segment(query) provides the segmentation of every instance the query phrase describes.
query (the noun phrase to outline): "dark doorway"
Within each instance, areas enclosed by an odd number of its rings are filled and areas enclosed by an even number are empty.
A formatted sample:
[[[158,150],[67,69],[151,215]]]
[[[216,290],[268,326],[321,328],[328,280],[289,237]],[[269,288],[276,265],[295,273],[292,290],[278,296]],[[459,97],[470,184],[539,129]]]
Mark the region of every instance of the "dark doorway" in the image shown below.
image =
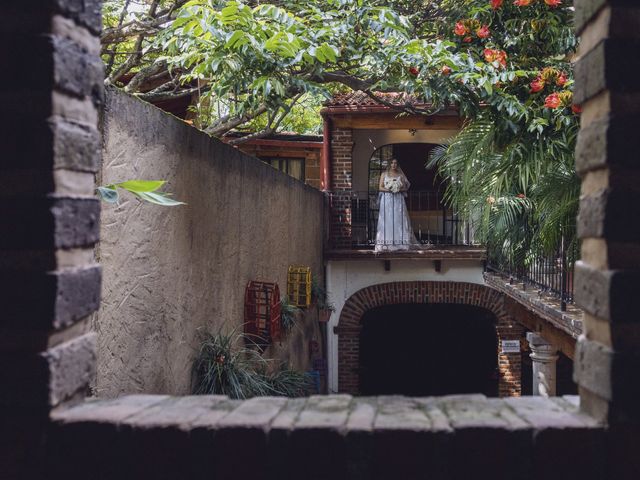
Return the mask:
[[[400,394],[410,396],[424,396],[471,393],[483,393],[488,396],[498,396],[496,319],[492,313],[482,308],[464,305],[442,304],[401,304],[378,307],[365,313],[360,338],[360,391],[364,395]]]

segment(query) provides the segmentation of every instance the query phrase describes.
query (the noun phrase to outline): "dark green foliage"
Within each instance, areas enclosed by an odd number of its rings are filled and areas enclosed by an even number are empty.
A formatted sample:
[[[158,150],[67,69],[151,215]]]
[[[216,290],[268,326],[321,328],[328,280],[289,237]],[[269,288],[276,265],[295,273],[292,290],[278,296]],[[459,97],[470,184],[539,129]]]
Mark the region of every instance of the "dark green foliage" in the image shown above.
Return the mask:
[[[578,108],[572,105],[572,68],[569,60],[575,49],[576,40],[572,30],[572,11],[567,2],[554,9],[540,0],[526,7],[517,7],[510,1],[504,1],[495,11],[486,0],[440,1],[441,15],[449,20],[438,27],[438,32],[456,42],[458,54],[468,54],[480,65],[486,55],[482,49],[496,49],[506,52],[507,60],[504,65],[496,65],[495,72],[485,69],[475,81],[476,85],[484,85],[486,91],[474,90],[480,100],[474,109],[461,107],[468,115],[468,120],[462,131],[446,145],[433,151],[429,167],[438,166],[441,177],[451,179],[447,186],[446,200],[453,209],[473,224],[477,241],[488,245],[491,256],[516,267],[526,265],[533,254],[549,254],[558,249],[564,236],[566,246],[576,246],[575,225],[580,183],[574,167],[574,152],[579,125]],[[469,33],[469,43],[451,30],[452,21],[473,22],[488,26],[492,35],[484,41]],[[467,79],[457,76],[454,68],[450,76],[466,83]]]
[[[259,396],[302,396],[307,395],[311,387],[310,379],[306,374],[282,367],[272,373],[268,372],[268,361],[261,356],[257,351],[244,347],[246,338],[245,334],[234,331],[229,334],[220,331],[215,334],[206,334],[197,357],[194,362],[192,388],[194,394],[217,394],[226,395],[233,399],[243,399]]]
[[[315,276],[312,279],[312,284],[311,288],[312,296],[312,302],[315,303],[317,309],[324,310],[335,311],[335,307],[332,303],[328,301],[327,293],[324,287],[320,285]]]
[[[298,318],[301,313],[301,309],[294,305],[290,303],[287,296],[283,296],[280,303],[281,311],[281,323],[282,327],[285,331],[289,331],[293,329],[296,325]]]

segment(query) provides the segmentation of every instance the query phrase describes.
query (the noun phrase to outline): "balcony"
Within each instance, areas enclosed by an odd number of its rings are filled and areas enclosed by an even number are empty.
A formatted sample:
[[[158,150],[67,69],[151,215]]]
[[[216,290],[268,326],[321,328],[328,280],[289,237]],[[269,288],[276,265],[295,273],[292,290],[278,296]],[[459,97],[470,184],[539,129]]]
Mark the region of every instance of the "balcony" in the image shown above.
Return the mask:
[[[474,241],[474,229],[470,223],[459,218],[457,214],[443,204],[443,192],[435,190],[412,190],[407,192],[406,203],[414,234],[419,243],[418,247],[402,251],[374,252],[379,210],[378,191],[336,191],[328,193],[330,220],[327,252],[329,259],[366,258],[427,258],[433,260],[452,259],[450,258],[484,260],[486,256],[486,249]]]

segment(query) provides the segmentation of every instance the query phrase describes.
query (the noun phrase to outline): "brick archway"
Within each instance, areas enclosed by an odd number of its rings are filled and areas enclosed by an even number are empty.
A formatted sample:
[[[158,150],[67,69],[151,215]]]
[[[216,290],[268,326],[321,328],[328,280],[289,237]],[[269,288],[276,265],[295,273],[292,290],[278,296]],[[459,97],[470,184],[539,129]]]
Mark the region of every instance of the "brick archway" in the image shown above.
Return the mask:
[[[338,391],[342,393],[359,394],[360,345],[361,319],[368,310],[384,305],[426,303],[455,304],[474,306],[486,309],[496,316],[496,332],[499,344],[502,340],[520,340],[524,331],[523,327],[515,322],[505,311],[503,294],[489,287],[477,284],[460,282],[415,281],[379,284],[363,288],[352,295],[345,303],[340,315],[336,331],[338,335]],[[502,354],[497,351],[499,372],[499,396],[519,396],[521,392],[521,360],[520,353],[510,354]]]

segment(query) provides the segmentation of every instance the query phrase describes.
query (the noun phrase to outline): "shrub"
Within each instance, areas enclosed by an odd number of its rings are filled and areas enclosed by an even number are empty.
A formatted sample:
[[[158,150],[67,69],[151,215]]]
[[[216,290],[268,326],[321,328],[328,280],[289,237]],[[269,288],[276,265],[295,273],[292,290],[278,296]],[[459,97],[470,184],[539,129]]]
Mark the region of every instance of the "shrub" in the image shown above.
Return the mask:
[[[193,367],[192,390],[194,394],[215,394],[226,395],[233,399],[245,399],[257,396],[265,396],[269,395],[294,397],[307,395],[311,387],[311,379],[305,374],[282,366],[273,373],[268,373],[268,360],[264,359],[257,351],[244,347],[247,336],[235,330],[230,333],[219,331],[215,334],[207,333],[204,339]]]

